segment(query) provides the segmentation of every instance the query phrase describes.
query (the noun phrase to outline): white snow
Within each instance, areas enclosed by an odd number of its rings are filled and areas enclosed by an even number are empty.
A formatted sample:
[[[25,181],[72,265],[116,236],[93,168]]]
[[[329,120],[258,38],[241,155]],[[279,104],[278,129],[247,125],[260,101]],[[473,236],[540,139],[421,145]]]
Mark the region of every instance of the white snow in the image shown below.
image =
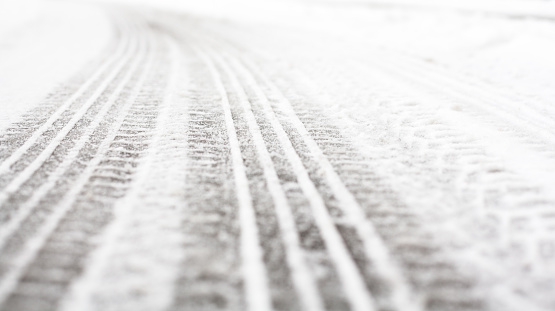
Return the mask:
[[[0,132],[6,128],[39,103],[58,86],[72,75],[78,73],[84,65],[100,54],[105,49],[111,34],[111,29],[105,14],[96,6],[54,1],[1,1],[0,7]]]
[[[395,258],[391,241],[383,241],[345,182],[297,115],[292,98],[317,108],[331,119],[321,123],[337,127],[369,162],[373,174],[410,209],[433,235],[428,242],[445,247],[447,259],[460,264],[460,269],[480,280],[481,291],[491,294],[491,307],[506,310],[546,310],[555,305],[552,287],[555,281],[553,217],[555,194],[555,1],[527,0],[329,0],[317,1],[237,0],[183,1],[161,0],[117,0],[105,2],[130,5],[149,19],[177,13],[213,51],[202,58],[217,84],[211,96],[221,99],[226,116],[220,132],[228,133],[239,206],[242,251],[247,303],[261,310],[270,310],[272,301],[258,230],[243,157],[224,83],[217,70],[224,67],[225,77],[241,72],[231,84],[238,97],[275,205],[279,208],[280,230],[284,232],[288,264],[302,270],[294,280],[297,292],[306,292],[304,305],[317,311],[322,304],[303,256],[282,186],[245,91],[241,91],[242,79],[253,89],[257,80],[249,72],[255,67],[268,78],[266,88],[260,87],[255,92],[300,185],[331,255],[353,307],[370,311],[375,304],[321,196],[270,104],[278,103],[318,164],[320,176],[329,186],[348,223],[360,237],[364,254],[395,287],[392,294],[399,306],[409,306],[412,298],[400,259]],[[187,239],[180,233],[180,210],[186,208],[183,192],[186,177],[186,120],[188,95],[178,94],[195,76],[185,76],[181,64],[165,96],[153,140],[127,196],[115,204],[114,221],[101,236],[83,276],[72,285],[63,308],[117,309],[124,305],[137,309],[161,309],[170,305],[181,260],[189,255],[177,249]],[[0,3],[0,134],[104,50],[113,34],[106,12],[96,5],[83,2],[26,0]],[[34,175],[100,94],[95,94],[31,165],[0,193],[0,205]],[[75,159],[67,157],[28,202],[15,224],[0,232],[2,239],[12,232],[56,181]],[[2,164],[0,174],[7,172],[55,120],[55,118]],[[50,232],[65,211],[61,209],[40,232]],[[14,272],[1,294],[6,297],[20,275]],[[70,152],[76,155],[89,139],[83,135]],[[78,182],[85,184],[95,168],[89,165]],[[69,209],[79,189],[74,188],[64,207]],[[406,236],[406,241],[418,244],[420,237]],[[22,260],[20,274],[34,253]],[[136,292],[141,290],[141,300],[132,300]],[[246,59],[227,64],[235,56]],[[112,286],[102,286],[106,280],[114,281]]]

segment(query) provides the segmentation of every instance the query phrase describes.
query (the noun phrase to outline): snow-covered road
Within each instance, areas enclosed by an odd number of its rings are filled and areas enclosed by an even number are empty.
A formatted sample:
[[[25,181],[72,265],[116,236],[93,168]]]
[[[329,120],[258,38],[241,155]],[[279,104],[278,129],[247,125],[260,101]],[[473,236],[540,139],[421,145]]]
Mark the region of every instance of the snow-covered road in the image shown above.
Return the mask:
[[[460,311],[464,310],[527,311],[555,309],[555,56],[555,2],[537,0],[487,1],[379,0],[338,1],[213,0],[200,3],[144,0],[107,3],[26,0],[0,3],[0,311],[247,310]]]

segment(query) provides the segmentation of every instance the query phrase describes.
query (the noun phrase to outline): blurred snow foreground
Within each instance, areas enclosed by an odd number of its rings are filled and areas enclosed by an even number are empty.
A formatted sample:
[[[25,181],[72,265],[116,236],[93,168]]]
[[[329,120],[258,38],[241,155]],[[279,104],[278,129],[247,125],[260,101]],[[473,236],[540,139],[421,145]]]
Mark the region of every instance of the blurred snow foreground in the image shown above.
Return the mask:
[[[476,1],[432,0],[149,1],[90,2],[25,0],[0,2],[0,310],[100,310],[270,310],[439,311],[485,310],[514,311],[555,310],[555,0]]]

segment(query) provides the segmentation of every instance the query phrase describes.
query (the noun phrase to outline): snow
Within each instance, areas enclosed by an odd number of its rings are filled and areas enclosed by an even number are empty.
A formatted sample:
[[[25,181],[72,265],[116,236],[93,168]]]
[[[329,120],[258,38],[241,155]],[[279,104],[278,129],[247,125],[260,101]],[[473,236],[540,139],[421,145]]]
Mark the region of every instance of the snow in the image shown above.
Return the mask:
[[[111,34],[110,26],[106,17],[97,7],[53,1],[2,1],[0,5],[0,108],[0,132],[20,119],[23,114],[34,107],[58,86],[72,75],[78,73],[81,68],[96,57],[105,49]]]
[[[67,288],[55,296],[63,310],[158,310],[175,308],[180,303],[216,297],[234,306],[250,305],[252,310],[271,310],[280,293],[300,293],[299,306],[319,311],[325,303],[318,277],[336,277],[342,303],[358,310],[386,309],[425,310],[428,302],[470,304],[482,301],[489,310],[550,310],[555,306],[555,224],[555,1],[527,0],[327,0],[319,1],[235,0],[183,1],[161,0],[123,0],[88,2],[24,0],[0,2],[0,134],[37,115],[28,112],[49,102],[71,110],[66,121],[57,123],[61,110],[10,154],[0,153],[0,206],[13,208],[14,216],[1,218],[0,253],[45,199],[61,184],[70,183],[51,210],[43,210],[45,219],[14,254],[0,255],[0,308],[20,287],[25,274],[61,223],[79,215],[71,211],[101,198],[107,220],[96,237],[75,229],[69,236],[92,248],[80,258],[83,272],[67,281]],[[47,95],[63,93],[59,88],[89,78],[102,62],[107,68],[83,101],[70,108]],[[299,228],[299,211],[292,209],[291,191],[301,198],[298,209],[311,216],[303,220],[323,242],[317,250],[305,248],[308,228]],[[121,43],[115,32],[120,23],[142,26],[129,30],[129,47],[123,43],[117,53],[107,53],[111,43]],[[389,293],[367,291],[367,282],[391,286]],[[121,197],[91,192],[95,185],[122,192]],[[352,250],[370,263],[361,273]],[[269,267],[280,263],[295,274],[291,277]],[[284,257],[274,256],[273,247],[283,247]],[[105,174],[105,167],[125,172]],[[114,93],[102,97],[105,88],[113,88]],[[349,241],[341,227],[357,238]],[[124,147],[112,146],[117,137]],[[121,167],[106,162],[120,160]],[[270,240],[261,239],[270,230]],[[419,270],[415,266],[434,266]]]

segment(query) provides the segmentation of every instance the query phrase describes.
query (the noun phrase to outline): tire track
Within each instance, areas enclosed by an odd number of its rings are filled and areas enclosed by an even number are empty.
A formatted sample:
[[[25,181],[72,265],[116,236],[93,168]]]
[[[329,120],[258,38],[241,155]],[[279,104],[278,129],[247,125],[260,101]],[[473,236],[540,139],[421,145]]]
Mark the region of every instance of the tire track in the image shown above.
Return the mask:
[[[323,310],[323,304],[320,296],[313,276],[312,276],[305,260],[303,251],[300,246],[299,236],[290,206],[282,186],[263,135],[254,114],[254,110],[250,105],[248,97],[233,71],[228,66],[224,60],[211,52],[213,58],[219,65],[229,80],[231,91],[236,94],[238,103],[241,107],[247,123],[248,129],[256,146],[256,152],[260,160],[266,181],[266,185],[271,195],[285,248],[287,264],[289,268],[293,284],[302,303],[302,310]],[[285,306],[287,310],[292,310],[293,306]],[[269,268],[276,273],[276,269]],[[272,237],[277,240],[280,237]]]
[[[354,227],[358,227],[358,234],[363,237],[361,242],[367,245],[362,244],[356,245],[360,248],[365,246],[366,248],[362,255],[366,254],[373,264],[380,266],[375,270],[379,270],[381,275],[374,275],[371,279],[368,284],[375,282],[379,280],[382,282],[382,287],[387,287],[384,280],[393,280],[389,286],[393,286],[393,288],[389,288],[394,294],[387,293],[387,290],[382,290],[382,295],[392,295],[386,300],[391,299],[395,308],[404,309],[413,307],[418,308],[413,300],[415,298],[409,298],[411,294],[409,294],[410,290],[407,286],[407,282],[402,280],[401,272],[396,268],[392,267],[388,258],[387,249],[382,245],[376,248],[376,242],[378,246],[382,243],[375,240],[371,242],[368,241],[368,237],[374,236],[376,240],[380,237],[375,233],[371,233],[364,229],[362,224],[360,223]],[[320,192],[326,196],[326,193],[335,193],[334,197],[339,197],[339,201],[335,207],[335,211],[331,210],[337,214],[344,214],[345,212],[340,209],[348,209],[358,204],[342,183],[337,174],[335,177],[331,177],[333,188],[323,189],[320,187]],[[302,141],[294,141],[295,148],[312,143],[312,151],[305,150],[306,153],[318,153],[314,157],[318,158],[320,163],[317,164],[313,163],[304,166],[313,169],[312,178],[321,179],[315,176],[321,176],[321,163],[326,163],[327,161],[324,155],[314,141],[305,142],[310,136],[306,133]],[[288,121],[286,120],[293,120],[297,118],[294,112],[284,113],[282,107],[288,105],[283,103],[275,104],[272,108],[287,116],[280,121],[285,125]],[[317,143],[321,143],[326,140],[325,138],[329,136],[329,128],[324,130],[323,136],[313,138]],[[275,87],[268,86],[275,93],[270,97],[286,101],[286,100]],[[357,210],[351,209],[347,213],[353,213],[358,216],[352,217],[355,219],[365,219],[364,215],[359,214],[362,209]],[[347,223],[347,227],[339,226],[339,227],[345,237],[348,232],[344,228],[349,227],[349,221],[341,220],[337,223]],[[328,174],[336,174],[333,168],[328,162],[326,167]],[[361,261],[354,252],[355,247],[350,247],[351,254],[359,261]],[[363,271],[368,270],[363,263],[357,262]],[[351,234],[350,238],[345,238],[345,241],[354,241],[356,238]],[[327,196],[327,204],[337,199]],[[302,123],[297,123],[295,131],[304,126]],[[267,79],[261,78],[263,84],[270,84]],[[263,92],[259,89],[258,96],[264,98]],[[318,180],[317,184],[320,186],[325,182]],[[331,144],[337,147],[337,141],[332,141]],[[347,143],[339,143],[344,147],[348,147]],[[373,286],[377,292],[379,287]],[[253,79],[249,84],[255,84]],[[322,121],[312,120],[313,123]],[[296,151],[303,155],[303,151]],[[381,249],[381,251],[376,252],[375,249]],[[382,301],[382,304],[391,303]],[[370,242],[374,245],[369,246]],[[256,75],[260,75],[259,71]],[[353,148],[345,148],[348,150]],[[316,214],[321,214],[321,211]],[[309,116],[311,112],[307,113]]]
[[[276,254],[275,248],[282,248],[279,234],[295,234],[295,222],[286,224],[288,215],[283,215],[283,211],[272,211],[272,197],[267,195],[266,198],[256,199],[261,194],[255,194],[254,203],[259,225],[265,227],[267,233],[261,232],[261,239],[265,241],[262,246],[265,253],[265,262],[270,272],[270,287],[273,298],[274,308],[289,310],[296,308],[297,302],[291,299],[296,295],[293,291],[286,295],[291,285],[284,286],[292,281],[288,280],[290,272],[282,269],[284,265],[290,270],[296,270],[302,279],[297,278],[296,288],[302,292],[309,293],[306,298],[299,294],[300,299],[304,299],[304,307],[314,309],[320,309],[321,302],[314,288],[307,276],[308,271],[299,271],[298,264],[304,265],[301,255],[298,248],[297,242],[290,240],[296,238],[290,236],[286,239],[287,255],[288,259],[283,258],[283,249]],[[228,90],[233,116],[235,120],[244,154],[253,155],[245,158],[249,179],[251,183],[251,193],[264,192],[267,185],[278,203],[276,205],[277,209],[290,209],[281,188],[267,151],[252,114],[244,105],[247,100],[236,79],[226,66],[224,62],[215,55],[211,55],[217,64],[224,78],[224,85]],[[252,160],[258,154],[262,154],[262,165]],[[276,234],[275,230],[279,230],[288,225],[293,231],[289,233],[283,230]],[[249,146],[250,139],[254,139],[258,142],[255,148]],[[254,132],[253,138],[246,138],[248,132]],[[309,286],[308,290],[300,287],[303,283]],[[280,216],[276,219],[276,212]],[[283,301],[286,296],[288,301]],[[266,176],[255,176],[261,174]],[[257,186],[262,188],[257,190]],[[261,171],[265,173],[256,173]]]
[[[114,31],[113,42],[109,43],[104,52],[99,57],[87,64],[64,83],[53,91],[35,108],[22,116],[20,121],[16,122],[10,127],[5,130],[0,136],[0,160],[3,166],[10,166],[3,163],[10,157],[27,141],[45,124],[47,123],[50,117],[59,112],[58,109],[62,108],[63,104],[73,100],[76,95],[82,92],[82,88],[86,85],[90,83],[90,77],[94,76],[98,73],[98,68],[103,66],[106,61],[111,59],[110,55],[118,54],[118,48],[121,48],[121,43],[119,39],[124,37],[117,27]],[[112,23],[116,24],[116,20]]]
[[[113,92],[119,82],[120,88],[124,85],[121,79],[125,80],[124,73],[129,77],[131,71],[124,71],[118,74],[115,86],[111,86],[110,89],[106,90],[107,94],[97,98],[88,99],[94,105],[91,110],[84,115],[82,119],[75,121],[76,125],[72,128],[67,128],[67,138],[60,137],[59,142],[48,144],[48,150],[42,151],[40,159],[35,159],[21,174],[16,177],[16,183],[12,182],[11,186],[18,186],[11,195],[5,191],[2,193],[7,206],[14,207],[3,210],[5,214],[3,218],[4,222],[7,222],[0,232],[0,249],[4,244],[8,236],[13,233],[30,214],[35,206],[50,189],[52,184],[42,182],[44,179],[53,182],[58,174],[62,174],[68,167],[58,166],[59,163],[64,161],[64,156],[67,156],[71,152],[75,153],[86,145],[86,138],[94,131],[95,127],[101,120],[102,116],[106,114],[114,103],[117,92]],[[106,104],[107,100],[106,95],[111,93],[112,101]],[[85,126],[91,126],[88,130]],[[75,142],[80,136],[81,139]],[[128,68],[132,64],[127,64]],[[134,50],[130,50],[130,54]]]
[[[282,139],[280,140],[275,132],[275,128],[276,124],[265,119],[268,117],[261,112],[265,110],[260,107],[260,99],[253,96],[252,85],[256,85],[256,83],[248,80],[242,83],[243,92],[245,92],[241,99],[244,104],[250,102],[253,108],[244,107],[251,115],[251,128],[259,127],[258,131],[263,131],[263,135],[259,135],[258,151],[262,158],[266,158],[264,161],[267,169],[268,181],[274,179],[274,188],[273,192],[283,192],[274,195],[276,203],[286,199],[285,189],[274,189],[278,187],[282,188],[284,183],[289,183],[288,187],[294,187],[301,191],[302,185],[299,189],[298,181],[303,179],[296,177],[300,174],[289,165],[285,165],[285,163],[278,164],[280,161],[275,159],[275,153],[281,153],[283,156],[280,162],[290,162],[291,152],[284,151],[284,148],[291,147]],[[290,245],[293,244],[300,244],[300,241],[291,241],[292,237],[285,237],[284,240],[288,246],[286,250],[290,258],[289,261],[292,276],[296,283],[297,294],[303,303],[303,309],[323,309],[323,303],[317,288],[314,278],[308,271],[303,274],[299,273],[298,269],[308,270],[307,264],[303,262],[301,267],[297,261],[302,260],[302,257],[306,257],[306,250],[301,250],[299,245]],[[299,240],[298,234],[294,220],[280,219],[283,237],[292,233],[296,235],[295,239]],[[335,300],[328,299],[326,305],[329,307],[346,307],[343,297],[337,297],[337,292],[326,298],[335,298]],[[286,201],[281,204],[276,204],[275,208],[278,215],[285,210],[290,209],[289,202]],[[243,80],[246,77],[239,77],[240,69],[233,68],[233,71],[237,72],[235,79],[239,79]],[[276,167],[287,168],[276,173],[274,167],[274,162]],[[280,218],[293,218],[293,213],[291,210],[290,215],[280,216]],[[235,88],[239,88],[237,80],[235,82]],[[305,198],[303,204],[309,205]],[[227,60],[232,67],[233,61]],[[229,68],[228,75],[232,75]],[[262,149],[262,147],[267,148],[269,150]],[[277,197],[282,195],[282,199]],[[275,143],[279,142],[280,146]]]
[[[273,307],[278,310],[299,310],[298,301],[293,289],[290,267],[287,263],[287,259],[284,255],[286,251],[275,210],[278,206],[274,200],[275,190],[274,185],[269,185],[267,178],[268,167],[259,153],[259,148],[264,146],[257,144],[257,135],[254,130],[249,114],[244,108],[242,94],[235,88],[236,84],[221,63],[214,59],[215,64],[223,77],[223,84],[226,89],[230,102],[232,113],[238,133],[238,137],[240,144],[251,194],[257,223],[259,230],[264,263],[268,271],[269,288],[272,298]]]
[[[129,44],[126,40],[119,40],[120,37],[124,38],[128,37],[125,33],[133,30],[127,29],[130,25],[120,25],[116,28],[115,41],[121,41],[116,46],[114,50],[110,52],[111,56],[107,57],[103,56],[102,62],[95,63],[96,70],[86,77],[87,79],[78,85],[74,86],[75,90],[71,93],[56,100],[62,100],[58,107],[45,107],[53,112],[47,114],[48,118],[44,120],[44,107],[39,107],[36,112],[32,112],[25,117],[32,124],[24,123],[20,126],[27,131],[18,135],[14,135],[13,139],[5,143],[5,154],[0,165],[0,175],[6,174],[16,162],[20,161],[23,156],[49,129],[55,125],[55,129],[63,124],[60,118],[68,118],[84,99],[92,96],[91,92],[100,87],[100,82],[104,82],[104,88],[108,87],[106,82],[109,78],[102,79],[106,74],[107,69],[115,63],[118,59],[122,57]],[[120,23],[114,22],[115,26]]]
[[[126,60],[133,54],[133,48],[130,48],[124,57],[106,79],[102,81],[102,85],[92,95],[78,111],[64,116],[65,118],[55,125],[48,126],[49,130],[48,135],[42,135],[45,133],[36,132],[35,138],[41,140],[35,144],[31,139],[30,143],[24,145],[21,150],[33,147],[28,153],[16,151],[14,156],[3,162],[10,171],[3,175],[2,181],[3,189],[0,195],[0,205],[8,204],[11,206],[17,206],[25,198],[18,198],[17,193],[20,192],[22,186],[46,163],[53,157],[57,157],[56,152],[60,152],[62,142],[71,141],[74,133],[80,131],[84,124],[91,115],[98,112],[101,108],[106,95],[110,93],[113,88],[110,84],[116,79],[121,79],[125,69],[128,65]],[[29,182],[34,183],[39,183],[41,179],[34,178]],[[6,221],[12,216],[8,214],[1,219]],[[14,210],[8,208],[7,212],[14,212]],[[54,123],[54,115],[50,120]],[[46,130],[46,125],[41,130]],[[70,105],[69,101],[65,104]],[[62,113],[61,109],[57,112]],[[56,130],[59,127],[63,128]]]
[[[133,181],[131,173],[123,182],[128,182],[130,189],[125,197],[115,202],[113,208],[113,220],[100,235],[97,243],[99,247],[90,254],[82,274],[70,289],[60,310],[119,310],[123,309],[144,310],[164,310],[171,301],[172,288],[175,281],[175,272],[179,263],[180,251],[169,252],[166,250],[179,248],[181,243],[179,214],[183,208],[182,191],[186,169],[176,169],[184,164],[184,156],[175,156],[176,149],[181,148],[185,152],[186,145],[181,142],[185,135],[183,119],[173,120],[169,119],[177,112],[184,118],[183,103],[175,94],[177,81],[181,85],[185,85],[183,78],[178,76],[178,69],[184,69],[180,62],[176,45],[172,39],[165,38],[163,45],[156,47],[154,53],[159,60],[153,72],[142,88],[140,100],[160,103],[144,107],[149,112],[159,111],[159,117],[154,114],[129,114],[122,124],[122,128],[145,131],[151,138],[147,141],[118,141],[110,144],[115,152],[140,152],[140,168]],[[114,176],[113,172],[100,166],[90,180],[114,184],[122,182],[121,177]],[[141,258],[144,263],[139,269],[130,270],[136,258]],[[165,33],[155,30],[154,35],[165,37]],[[114,305],[113,301],[123,299],[122,303]],[[171,268],[166,267],[173,262]]]
[[[435,245],[433,235],[422,226],[425,221],[398,200],[399,195],[372,172],[372,168],[368,166],[368,161],[362,157],[337,128],[321,125],[330,121],[316,110],[297,106],[297,113],[309,132],[336,169],[341,179],[345,182],[345,186],[350,190],[364,209],[367,217],[371,220],[379,234],[384,240],[391,255],[399,261],[405,264],[405,269],[410,270],[410,264],[425,262],[431,263],[425,269],[418,271],[421,275],[434,270],[437,276],[446,280],[432,287],[432,281],[428,282],[414,278],[414,274],[409,273],[411,287],[416,283],[417,287],[427,287],[433,290],[432,294],[423,296],[423,309],[442,310],[447,307],[456,310],[463,310],[467,308],[474,310],[480,309],[480,302],[474,300],[473,296],[456,289],[457,284],[465,284],[473,281],[468,281],[449,263],[441,265],[434,263],[444,261],[439,245]],[[362,247],[351,243],[356,242],[356,233],[351,229],[344,227],[342,231],[347,242],[352,244],[353,256],[359,257],[357,249]],[[383,270],[377,269],[377,271],[366,272],[367,277],[371,280],[390,280],[380,274]],[[379,287],[371,287],[375,292],[383,294],[387,297],[387,290]],[[348,155],[343,152],[338,152],[338,140],[342,150],[347,150]],[[364,259],[359,259],[361,267],[365,264]],[[448,295],[445,294],[445,290],[452,292]],[[440,272],[445,269],[445,274]],[[453,300],[448,302],[446,298]]]
[[[359,272],[355,262],[350,263],[351,271],[341,271],[349,266],[347,263],[354,259],[348,258],[352,255],[347,245],[339,246],[343,243],[344,239],[341,235],[341,230],[336,229],[333,223],[337,221],[330,217],[326,226],[323,220],[319,220],[320,231],[328,245],[332,257],[343,252],[343,258],[335,258],[336,267],[340,272],[340,275],[343,279],[343,286],[348,295],[350,295],[351,305],[354,310],[366,310],[373,309],[374,302],[370,301],[358,300],[366,294],[366,288],[363,280],[355,281],[359,277]],[[289,137],[289,142],[285,140],[287,132],[281,128],[281,133],[282,137],[281,142],[291,148],[288,153],[289,161],[296,161],[297,178],[305,183],[302,187],[306,196],[312,197],[316,195],[323,196],[319,193],[330,193],[329,189],[324,190],[319,186],[325,183],[325,181],[319,180],[322,173],[322,169],[320,163],[313,165],[307,165],[306,159],[302,159],[297,155],[293,153],[293,150],[300,154],[298,147],[294,148]],[[319,202],[311,202],[314,210],[313,215],[318,218],[329,213],[327,204],[323,200]],[[335,232],[335,238],[331,239],[331,234],[325,231]],[[276,119],[274,122],[274,127],[280,126]],[[262,93],[259,90],[257,96],[264,98]],[[266,114],[274,113],[266,110]],[[325,194],[322,198],[328,199]],[[331,244],[337,244],[330,248]],[[334,215],[334,210],[330,212]],[[332,243],[333,239],[337,240]],[[359,286],[357,290],[355,286]],[[321,162],[324,159],[320,158]],[[314,172],[321,171],[318,173]]]
[[[241,153],[241,147],[236,130],[229,99],[228,98],[220,76],[213,63],[202,52],[197,50],[199,57],[204,60],[211,74],[221,99],[222,108],[224,109],[224,114],[231,152],[237,199],[239,204],[239,220],[241,225],[240,246],[241,257],[243,261],[242,266],[244,280],[244,284],[246,295],[246,303],[249,310],[259,310],[263,311],[272,309],[270,294],[268,291],[268,286],[267,273],[263,263],[255,212],[249,186],[246,168]]]
[[[123,100],[130,94],[128,92],[138,92],[128,89],[126,84],[132,79],[142,57],[138,55],[134,60],[130,70],[119,84],[113,94],[108,98],[108,102],[92,123],[88,133],[82,135],[55,172],[49,176],[48,180],[35,194],[36,198],[34,204],[38,204],[34,209],[34,213],[27,218],[8,239],[3,241],[2,250],[2,270],[3,278],[0,287],[0,301],[5,301],[8,310],[14,305],[22,304],[30,308],[34,306],[37,301],[25,298],[25,290],[41,284],[40,279],[34,282],[32,278],[25,284],[26,274],[34,258],[45,256],[44,260],[38,259],[35,264],[48,263],[48,249],[43,248],[44,243],[49,241],[50,236],[56,229],[66,213],[72,208],[73,204],[77,206],[82,202],[87,203],[82,197],[79,201],[77,197],[101,158],[95,156],[95,152],[107,152],[106,148],[110,141],[104,140],[109,133],[105,132],[104,128],[116,127],[116,117],[123,107],[114,104],[118,98],[119,94],[126,94],[119,98]],[[17,284],[18,288],[24,292],[19,295],[11,292]],[[60,293],[51,292],[51,299],[59,299]],[[27,248],[21,253],[22,242],[26,239]],[[92,229],[87,223],[85,233]],[[137,82],[133,81],[130,85],[138,87]],[[94,189],[99,195],[98,190],[106,192],[106,189]],[[57,275],[46,273],[46,277]],[[102,119],[107,113],[108,119]],[[144,56],[145,43],[142,48]],[[49,302],[49,308],[54,307]],[[45,286],[49,283],[41,283]],[[43,222],[42,226],[36,227]],[[74,181],[73,188],[71,182]],[[94,201],[89,203],[99,203]],[[76,249],[80,249],[78,244]]]
[[[194,76],[190,90],[187,94],[188,111],[186,164],[185,197],[186,206],[181,210],[183,214],[180,225],[185,241],[182,246],[184,255],[176,285],[172,310],[245,310],[243,277],[239,274],[240,270],[239,229],[231,154],[228,135],[225,130],[226,126],[225,115],[220,96],[214,95],[214,78],[203,60],[186,39],[180,38],[181,32],[165,22],[163,23],[153,22],[152,27],[169,32],[180,41],[182,51],[189,60],[188,68],[189,76]]]
[[[181,233],[185,240],[183,247],[184,256],[176,285],[172,310],[245,310],[244,289],[240,258],[240,228],[235,190],[230,146],[226,126],[225,115],[219,94],[212,94],[216,86],[212,73],[187,40],[181,38],[173,25],[164,25],[180,43],[181,51],[189,61],[186,66],[189,76],[193,77],[187,97],[186,159],[185,195],[186,208],[182,209],[182,215],[180,219]]]

